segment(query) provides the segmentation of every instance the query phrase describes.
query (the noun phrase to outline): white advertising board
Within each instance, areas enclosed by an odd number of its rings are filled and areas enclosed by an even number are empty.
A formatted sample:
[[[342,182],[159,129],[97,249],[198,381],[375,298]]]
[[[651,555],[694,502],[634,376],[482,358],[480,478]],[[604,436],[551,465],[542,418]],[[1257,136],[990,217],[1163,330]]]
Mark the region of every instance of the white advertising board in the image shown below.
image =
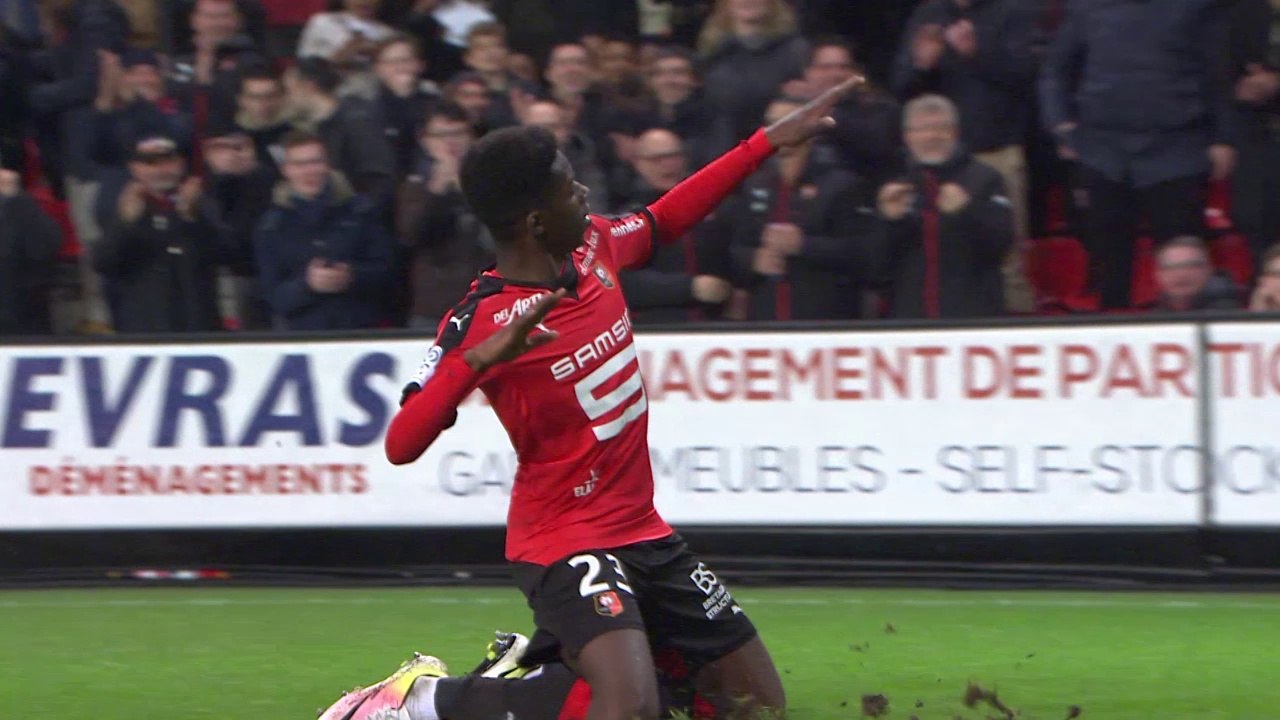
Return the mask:
[[[1191,525],[1200,522],[1202,457],[1197,440],[1198,353],[1194,326],[1163,325],[927,331],[640,335],[637,340],[650,403],[650,432],[658,507],[676,525]],[[423,341],[160,345],[0,347],[0,529],[177,528],[502,525],[515,461],[505,432],[477,394],[460,410],[458,422],[414,465],[393,468],[383,457],[382,439],[400,390],[430,344]]]
[[[1280,324],[1240,323],[1222,323],[1210,325],[1206,356],[1210,374],[1210,414],[1212,445],[1216,459],[1211,520],[1214,524],[1237,526],[1280,526]]]

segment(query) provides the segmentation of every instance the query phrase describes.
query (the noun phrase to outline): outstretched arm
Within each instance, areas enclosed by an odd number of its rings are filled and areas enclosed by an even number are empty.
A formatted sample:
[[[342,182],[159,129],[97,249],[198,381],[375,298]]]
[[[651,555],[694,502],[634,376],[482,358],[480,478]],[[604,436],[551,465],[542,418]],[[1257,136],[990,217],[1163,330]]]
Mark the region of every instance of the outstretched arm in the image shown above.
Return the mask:
[[[804,144],[821,132],[836,125],[831,112],[840,99],[865,81],[859,76],[855,76],[794,111],[767,128],[762,129],[673,188],[646,209],[656,223],[657,242],[665,244],[676,241],[703,219],[764,161],[778,148]]]

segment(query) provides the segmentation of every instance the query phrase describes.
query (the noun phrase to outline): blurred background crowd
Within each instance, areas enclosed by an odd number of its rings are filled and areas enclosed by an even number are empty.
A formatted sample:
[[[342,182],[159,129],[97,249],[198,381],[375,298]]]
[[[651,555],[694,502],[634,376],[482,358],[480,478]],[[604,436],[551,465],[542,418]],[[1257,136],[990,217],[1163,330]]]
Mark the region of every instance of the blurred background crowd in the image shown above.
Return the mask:
[[[587,186],[593,212],[622,213],[646,204],[759,127],[858,72],[869,82],[838,106],[830,135],[772,159],[702,225],[621,280],[637,323],[962,317],[1119,311],[1280,310],[1280,0],[266,0],[4,0],[0,53],[0,335],[433,327],[492,258],[492,240],[466,206],[458,187],[459,160],[476,139],[492,129],[524,123],[551,129]]]

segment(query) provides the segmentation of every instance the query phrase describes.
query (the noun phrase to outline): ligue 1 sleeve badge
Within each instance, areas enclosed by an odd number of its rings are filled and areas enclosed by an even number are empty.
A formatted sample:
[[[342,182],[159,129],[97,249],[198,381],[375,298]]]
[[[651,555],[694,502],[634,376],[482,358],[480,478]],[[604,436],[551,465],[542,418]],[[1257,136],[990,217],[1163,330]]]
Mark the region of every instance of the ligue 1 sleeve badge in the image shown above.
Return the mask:
[[[614,283],[608,271],[598,263],[594,269],[594,273],[600,281],[606,288],[610,289],[614,288]]]
[[[599,615],[609,617],[616,617],[622,614],[624,610],[623,605],[618,595],[615,591],[607,591],[599,593],[594,596],[595,610]]]

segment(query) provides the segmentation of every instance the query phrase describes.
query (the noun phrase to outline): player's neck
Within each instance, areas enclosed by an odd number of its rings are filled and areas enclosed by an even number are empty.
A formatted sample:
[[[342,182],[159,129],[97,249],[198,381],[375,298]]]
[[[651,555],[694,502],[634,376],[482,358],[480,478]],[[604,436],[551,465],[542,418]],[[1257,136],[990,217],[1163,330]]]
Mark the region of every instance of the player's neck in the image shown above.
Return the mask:
[[[522,283],[553,283],[559,276],[563,261],[538,248],[526,248],[514,244],[506,246],[499,245],[496,251],[496,272],[507,280]]]

